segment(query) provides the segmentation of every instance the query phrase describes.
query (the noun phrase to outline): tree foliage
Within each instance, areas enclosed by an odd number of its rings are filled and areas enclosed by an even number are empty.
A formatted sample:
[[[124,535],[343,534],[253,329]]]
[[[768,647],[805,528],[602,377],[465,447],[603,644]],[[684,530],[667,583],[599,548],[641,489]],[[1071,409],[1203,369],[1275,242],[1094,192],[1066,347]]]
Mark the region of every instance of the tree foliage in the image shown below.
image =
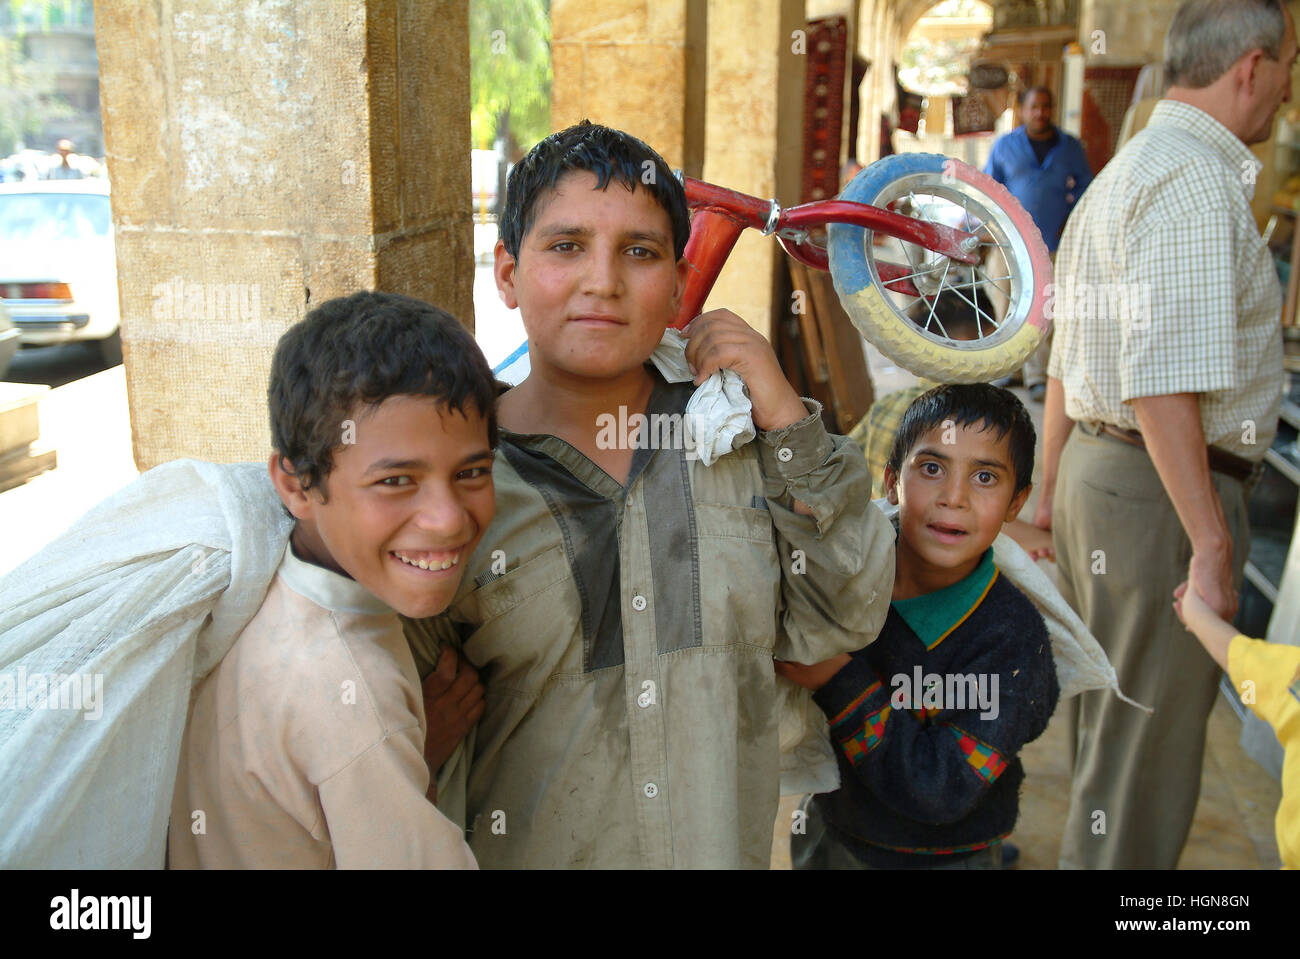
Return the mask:
[[[967,93],[966,78],[974,55],[980,48],[983,29],[977,28],[969,36],[960,39],[927,37],[919,24],[905,45],[899,58],[899,79],[908,90],[929,95],[950,95]],[[950,19],[992,21],[992,8],[979,0],[946,0],[927,11],[922,22]]]
[[[470,35],[471,135],[475,148],[489,148],[498,134],[503,120],[510,138],[525,150],[550,133],[550,95],[552,78],[550,48],[549,0],[471,0],[469,11]]]
[[[23,34],[29,30],[51,29],[67,25],[93,25],[93,8],[88,0],[8,0],[0,9],[0,26],[6,30],[0,37],[0,157],[13,153],[19,143],[40,135],[46,120],[73,115],[74,111],[64,98],[56,92],[54,79],[48,64],[38,64],[27,58],[24,52]]]
[[[6,156],[16,151],[19,141],[28,141],[39,135],[47,119],[69,115],[72,111],[66,102],[53,91],[53,83],[48,74],[22,58],[19,41],[0,35],[0,156]]]

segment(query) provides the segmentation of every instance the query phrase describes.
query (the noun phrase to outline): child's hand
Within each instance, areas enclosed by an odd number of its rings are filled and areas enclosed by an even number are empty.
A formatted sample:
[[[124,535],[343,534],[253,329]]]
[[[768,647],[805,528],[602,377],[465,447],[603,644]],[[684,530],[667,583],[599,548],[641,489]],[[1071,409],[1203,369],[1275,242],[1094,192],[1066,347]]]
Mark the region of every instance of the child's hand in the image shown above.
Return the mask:
[[[1215,623],[1221,624],[1225,621],[1207,604],[1196,590],[1190,585],[1190,581],[1185,580],[1174,591],[1174,610],[1181,622],[1191,631],[1199,634]]]
[[[812,665],[805,665],[786,661],[774,660],[776,674],[809,690],[816,691],[826,684],[838,671],[850,662],[850,654],[842,653],[828,660]]]
[[[1228,667],[1228,651],[1232,640],[1237,634],[1236,628],[1224,621],[1187,580],[1180,584],[1174,591],[1174,610],[1179,619],[1197,638],[1215,661],[1226,671]]]
[[[1046,559],[1055,562],[1053,538],[1051,532],[1030,523],[1018,519],[1006,524],[1006,532],[1033,560]]]
[[[441,649],[436,669],[424,681],[422,686],[427,729],[425,747],[425,755],[432,779],[482,715],[484,708],[484,688],[475,669],[449,645],[444,644]]]
[[[724,309],[710,311],[697,317],[684,332],[689,338],[684,354],[699,386],[717,370],[729,369],[738,374],[748,388],[753,406],[753,418],[756,428],[764,432],[782,429],[806,417],[808,413],[797,393],[785,378],[772,347],[764,337],[734,313]]]

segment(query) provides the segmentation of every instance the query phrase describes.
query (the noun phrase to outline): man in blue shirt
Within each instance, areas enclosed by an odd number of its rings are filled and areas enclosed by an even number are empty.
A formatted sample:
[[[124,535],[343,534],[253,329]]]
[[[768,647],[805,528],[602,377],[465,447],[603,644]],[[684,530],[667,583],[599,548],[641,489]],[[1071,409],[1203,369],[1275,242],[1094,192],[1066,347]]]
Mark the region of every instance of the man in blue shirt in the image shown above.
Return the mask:
[[[985,172],[1007,188],[1034,220],[1050,252],[1055,256],[1068,216],[1093,178],[1081,141],[1056,127],[1052,122],[1053,94],[1047,87],[1032,87],[1021,92],[1018,98],[1018,113],[1021,125],[994,143]],[[1041,401],[1046,389],[1046,361],[1050,353],[1050,336],[1026,363],[1023,371],[1024,381],[1033,399]]]

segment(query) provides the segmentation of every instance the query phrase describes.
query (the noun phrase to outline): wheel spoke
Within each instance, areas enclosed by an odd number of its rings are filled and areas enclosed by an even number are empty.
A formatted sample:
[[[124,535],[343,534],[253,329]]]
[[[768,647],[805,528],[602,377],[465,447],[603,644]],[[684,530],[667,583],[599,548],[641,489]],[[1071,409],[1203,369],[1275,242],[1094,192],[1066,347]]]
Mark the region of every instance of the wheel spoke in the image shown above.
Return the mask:
[[[981,317],[986,318],[995,332],[1000,327],[994,318],[980,309],[976,302],[966,298],[956,286],[946,288],[952,291],[975,310],[976,316],[977,338],[981,340],[984,338],[982,327]]]
[[[982,274],[985,281],[991,283],[996,289],[1010,300],[1012,297],[1011,290],[1004,291],[999,285],[988,276],[980,266],[976,265],[974,268],[978,273]],[[999,279],[1012,279],[1010,276]]]
[[[868,246],[867,256],[890,310],[924,336],[948,349],[990,349],[995,337],[1002,337],[1024,318],[1011,309],[999,320],[1003,304],[1027,296],[1022,277],[1033,272],[1016,235],[1020,220],[1009,218],[999,205],[960,189],[954,191],[916,180],[885,207],[899,214],[906,208],[908,216],[925,224],[948,225],[960,214],[961,229],[972,236],[971,245],[977,251],[975,263],[968,264],[930,249],[926,243],[897,238],[904,257],[884,251],[891,262],[876,259],[876,251]],[[944,302],[955,307],[954,315],[964,315],[957,303],[970,308],[976,331],[968,345],[952,338],[937,303],[950,293],[959,299]],[[880,274],[882,270],[898,274],[887,278]]]
[[[939,326],[940,331],[945,339],[949,338],[942,324],[935,314],[935,307],[937,303],[938,294],[929,303],[930,311],[930,315],[925,327],[926,331],[929,332],[929,320],[935,321]],[[951,261],[947,259],[945,266],[943,275],[940,279],[939,286],[939,290],[942,291]]]
[[[925,269],[900,277],[893,277],[886,281],[882,281],[884,285],[888,286],[889,284],[912,279],[918,276],[926,275],[930,275],[937,271],[938,267],[937,263]]]
[[[1013,275],[1007,275],[1009,276],[994,278],[988,277],[984,278],[989,282],[1013,279]],[[972,283],[963,285],[960,287],[966,289],[980,285],[983,281],[972,281]],[[957,288],[955,285],[949,288]]]

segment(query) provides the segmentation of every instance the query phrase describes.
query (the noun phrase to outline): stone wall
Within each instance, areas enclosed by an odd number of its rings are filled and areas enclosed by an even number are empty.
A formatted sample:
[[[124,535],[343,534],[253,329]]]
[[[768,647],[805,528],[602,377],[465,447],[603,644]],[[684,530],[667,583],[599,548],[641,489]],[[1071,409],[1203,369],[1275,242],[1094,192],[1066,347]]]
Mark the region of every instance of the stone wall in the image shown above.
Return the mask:
[[[270,453],[265,396],[271,353],[280,334],[314,304],[365,288],[401,292],[435,302],[472,326],[473,263],[469,181],[467,10],[462,0],[336,0],[323,4],[248,4],[234,0],[156,3],[151,0],[113,0],[95,5],[107,157],[112,179],[124,348],[136,463],[142,470],[180,456],[225,461],[265,458]]]
[[[552,129],[558,131],[585,118],[622,129],[648,142],[672,166],[698,176],[702,161],[704,112],[703,105],[703,53],[707,6],[704,0],[605,0],[598,5],[585,0],[553,0],[551,7],[553,81],[552,94]]]
[[[1164,38],[1180,0],[1145,0],[1141,4],[1128,0],[1082,0],[1079,21],[1080,42],[1087,53],[1089,65],[1154,63],[1163,61]],[[1094,52],[1094,32],[1100,30],[1104,36],[1104,53]]]
[[[787,206],[797,201],[802,154],[802,94],[806,59],[795,42],[795,33],[805,27],[803,0],[753,0],[741,7],[727,0],[711,0],[709,5],[707,103],[704,179],[758,197],[784,199]],[[719,277],[705,309],[728,307],[770,338],[773,318],[789,307],[780,293],[786,283],[784,253],[774,239],[748,229],[741,237]]]

